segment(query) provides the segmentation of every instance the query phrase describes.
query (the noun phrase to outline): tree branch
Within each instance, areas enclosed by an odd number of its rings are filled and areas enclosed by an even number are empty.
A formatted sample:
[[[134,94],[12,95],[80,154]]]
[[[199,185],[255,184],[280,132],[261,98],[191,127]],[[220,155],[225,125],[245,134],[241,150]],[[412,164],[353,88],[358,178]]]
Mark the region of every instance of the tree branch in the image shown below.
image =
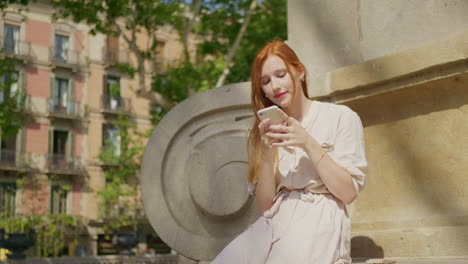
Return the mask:
[[[252,14],[255,9],[257,4],[257,0],[252,0],[249,9],[247,13],[243,24],[241,28],[236,37],[236,39],[229,51],[226,57],[226,66],[223,71],[217,82],[215,87],[219,87],[223,85],[226,79],[230,72],[230,68],[233,66],[233,62],[234,56],[240,45],[240,43],[246,31],[247,27],[250,22]]]

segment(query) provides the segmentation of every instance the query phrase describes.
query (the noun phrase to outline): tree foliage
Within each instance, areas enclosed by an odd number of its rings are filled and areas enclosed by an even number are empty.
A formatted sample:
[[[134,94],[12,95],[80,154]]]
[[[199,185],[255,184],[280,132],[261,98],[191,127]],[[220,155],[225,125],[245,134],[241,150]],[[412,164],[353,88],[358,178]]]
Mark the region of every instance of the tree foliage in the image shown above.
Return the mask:
[[[28,119],[25,110],[26,97],[24,93],[21,89],[21,87],[17,87],[16,91],[12,90],[13,85],[18,85],[18,74],[15,70],[15,61],[6,59],[8,60],[0,60],[0,92],[1,96],[0,107],[0,136],[5,138],[16,135],[16,134]]]
[[[118,146],[113,142],[107,141],[104,150],[100,153],[99,158],[105,166],[104,174],[106,183],[103,189],[98,191],[100,198],[100,216],[103,220],[105,233],[110,234],[113,229],[119,229],[123,227],[129,227],[136,229],[135,225],[139,217],[142,217],[142,206],[139,197],[139,182],[138,171],[141,165],[142,154],[144,149],[143,142],[148,136],[148,132],[141,132],[136,129],[134,122],[124,115],[119,115],[118,119],[114,122],[114,126],[119,132],[120,141]],[[120,151],[116,152],[116,148],[120,148]]]
[[[252,62],[257,51],[268,41],[287,38],[286,11],[286,0],[269,0],[261,1],[255,8],[251,19],[241,40],[239,48],[235,50],[232,65],[226,59],[227,55],[232,47],[244,22],[252,2],[251,0],[238,0],[234,1],[216,0],[200,1],[200,8],[196,9],[196,1],[188,1],[186,7],[187,12],[199,11],[192,15],[192,20],[181,20],[184,22],[178,28],[182,41],[186,32],[185,28],[189,27],[194,37],[192,39],[196,41],[196,57],[190,59],[184,58],[183,62],[178,65],[173,65],[163,74],[155,74],[153,78],[153,90],[176,103],[181,102],[194,93],[214,88],[226,67],[230,68],[225,84],[249,81]],[[156,124],[169,109],[155,103],[153,113],[153,120]]]

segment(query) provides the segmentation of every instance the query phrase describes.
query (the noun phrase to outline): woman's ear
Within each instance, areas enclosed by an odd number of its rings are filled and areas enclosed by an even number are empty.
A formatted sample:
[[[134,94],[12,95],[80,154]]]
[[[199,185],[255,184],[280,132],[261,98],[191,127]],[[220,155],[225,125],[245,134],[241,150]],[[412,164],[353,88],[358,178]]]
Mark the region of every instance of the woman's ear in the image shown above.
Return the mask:
[[[298,70],[299,74],[299,77],[301,81],[303,81],[305,77],[305,71],[303,66],[301,66],[303,65],[299,66],[299,72]]]

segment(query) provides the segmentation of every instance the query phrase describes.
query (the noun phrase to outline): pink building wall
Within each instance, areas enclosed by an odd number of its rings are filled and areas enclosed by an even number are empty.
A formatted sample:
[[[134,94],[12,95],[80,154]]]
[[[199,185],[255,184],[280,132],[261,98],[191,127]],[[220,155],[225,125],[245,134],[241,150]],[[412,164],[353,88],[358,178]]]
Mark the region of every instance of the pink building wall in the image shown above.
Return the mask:
[[[81,102],[83,98],[83,77],[80,75],[75,75],[74,79],[75,83],[75,101],[77,102]]]
[[[27,86],[26,91],[28,96],[38,97],[43,98],[48,98],[50,93],[50,70],[44,70],[40,69],[30,66],[25,66],[25,69],[27,77]]]
[[[47,47],[51,46],[51,25],[48,23],[46,23],[29,19],[27,20],[26,29],[26,40],[32,44],[35,45],[45,46]]]
[[[83,134],[81,130],[82,129],[77,128],[73,128],[75,135],[75,140],[74,145],[75,143],[75,151],[74,155],[81,157],[83,156]]]
[[[47,180],[39,180],[32,182],[27,182],[23,185],[22,204],[21,210],[22,214],[30,215],[31,214],[43,214],[48,212],[49,208],[49,195],[48,190],[49,185]]]
[[[84,43],[84,35],[82,31],[76,31],[75,34],[75,44],[74,46],[76,51],[80,53],[83,49]]]
[[[81,214],[81,210],[82,188],[83,184],[81,183],[73,183],[72,188],[72,215],[74,215],[78,216]]]
[[[44,124],[35,123],[31,123],[26,125],[26,153],[42,154],[46,154],[48,151],[48,125]]]

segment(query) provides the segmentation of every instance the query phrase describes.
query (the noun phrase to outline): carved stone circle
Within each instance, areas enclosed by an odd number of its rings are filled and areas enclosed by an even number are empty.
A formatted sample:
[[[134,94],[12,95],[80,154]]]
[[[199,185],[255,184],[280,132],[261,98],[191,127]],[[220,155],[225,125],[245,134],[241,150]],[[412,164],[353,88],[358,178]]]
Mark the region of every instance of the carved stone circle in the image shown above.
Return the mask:
[[[238,83],[221,87],[194,95],[176,106],[160,121],[149,140],[144,154],[141,171],[142,200],[146,214],[152,226],[165,243],[180,254],[195,260],[209,260],[215,257],[218,252],[238,234],[244,230],[260,216],[253,200],[248,194],[246,180],[248,168],[246,144],[249,130],[254,120],[250,102],[250,83]]]

